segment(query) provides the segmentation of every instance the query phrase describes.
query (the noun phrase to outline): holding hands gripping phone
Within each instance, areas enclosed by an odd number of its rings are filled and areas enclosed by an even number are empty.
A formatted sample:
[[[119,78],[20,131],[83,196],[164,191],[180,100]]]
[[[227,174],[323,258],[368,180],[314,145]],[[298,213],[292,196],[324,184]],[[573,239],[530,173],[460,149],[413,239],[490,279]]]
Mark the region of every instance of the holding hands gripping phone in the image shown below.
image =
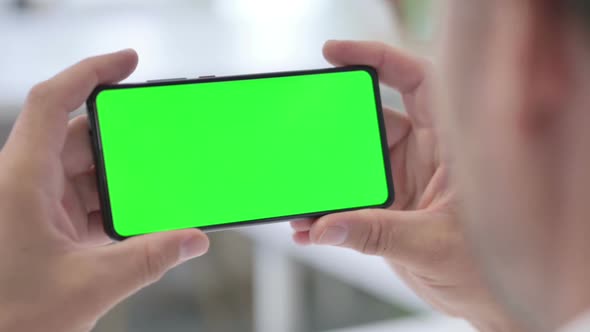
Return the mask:
[[[376,71],[370,67],[352,66],[344,68],[231,77],[101,86],[89,98],[88,107],[93,139],[102,210],[107,234],[116,239],[154,232],[186,228],[215,229],[248,225],[253,223],[321,215],[333,212],[372,207],[387,207],[393,200],[393,188]]]
[[[32,89],[8,139],[0,154],[0,331],[64,331],[73,332],[90,331],[98,319],[118,303],[143,287],[159,279],[166,271],[191,258],[204,254],[209,246],[206,234],[194,229],[165,232],[138,237],[113,245],[103,230],[86,116],[80,116],[68,121],[68,114],[81,106],[98,84],[113,83],[126,78],[138,64],[135,51],[128,50],[86,59]]]
[[[0,331],[88,331],[112,307],[141,288],[153,282],[173,267],[208,250],[207,236],[193,227],[211,228],[246,225],[254,221],[281,219],[293,216],[314,216],[342,210],[356,210],[294,222],[296,241],[336,245],[383,256],[421,297],[443,312],[467,318],[483,331],[516,331],[499,306],[490,295],[475,267],[455,212],[457,207],[453,186],[447,180],[445,163],[438,156],[438,142],[430,112],[428,67],[424,62],[381,44],[365,42],[331,42],[325,48],[326,57],[336,65],[365,64],[378,67],[382,81],[403,93],[408,116],[385,109],[382,117],[375,76],[371,68],[361,67],[224,80],[205,80],[163,84],[104,86],[126,78],[137,65],[137,55],[130,50],[87,59],[33,88],[0,157]],[[256,86],[218,91],[209,98],[200,88],[212,89],[258,79],[271,84],[264,89]],[[68,114],[90,97],[90,119],[83,115],[68,121]],[[358,209],[364,207],[384,207],[393,200],[392,173],[397,181],[398,193],[395,204],[388,209]],[[249,114],[227,106],[234,100],[247,101]],[[113,244],[103,230],[103,222],[111,237],[120,238],[157,231]],[[271,199],[272,209],[259,202],[261,196]],[[281,79],[288,88],[277,89],[274,80]],[[226,104],[222,111],[213,112],[214,106]],[[317,74],[312,83],[299,81]],[[176,227],[188,229],[159,233]],[[187,102],[187,94],[200,96]],[[245,195],[249,187],[256,196]],[[303,100],[313,100],[314,104],[304,105]],[[141,223],[140,215],[151,217]],[[209,204],[224,211],[217,213]],[[309,91],[304,99],[300,91]],[[388,128],[385,141],[383,126]],[[153,219],[150,212],[163,219]]]

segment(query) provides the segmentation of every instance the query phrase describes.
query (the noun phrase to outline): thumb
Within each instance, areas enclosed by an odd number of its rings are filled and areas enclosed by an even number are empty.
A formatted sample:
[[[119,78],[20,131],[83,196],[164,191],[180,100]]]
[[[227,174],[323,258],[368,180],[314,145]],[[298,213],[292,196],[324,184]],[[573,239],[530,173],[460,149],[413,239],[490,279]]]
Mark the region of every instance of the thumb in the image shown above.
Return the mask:
[[[310,230],[310,239],[312,243],[323,245],[332,245],[350,248],[365,254],[381,256],[403,264],[418,264],[422,262],[426,263],[431,257],[432,252],[438,250],[439,244],[445,241],[438,236],[445,236],[444,232],[439,232],[445,223],[435,222],[423,211],[398,211],[375,209],[366,209],[328,215],[320,218],[312,226]]]
[[[122,242],[98,249],[94,258],[98,264],[99,273],[104,274],[99,279],[102,284],[101,292],[109,292],[102,295],[109,304],[114,304],[142,288],[158,280],[170,269],[192,258],[203,255],[208,249],[209,243],[207,236],[201,231],[193,229],[151,234],[128,239]]]

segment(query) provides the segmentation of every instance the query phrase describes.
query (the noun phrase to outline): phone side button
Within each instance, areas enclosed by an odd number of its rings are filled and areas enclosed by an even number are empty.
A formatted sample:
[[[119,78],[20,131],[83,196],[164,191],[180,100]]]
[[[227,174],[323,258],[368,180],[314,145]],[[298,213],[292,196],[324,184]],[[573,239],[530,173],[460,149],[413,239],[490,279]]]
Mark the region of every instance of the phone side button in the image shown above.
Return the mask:
[[[183,77],[179,78],[174,78],[164,79],[148,80],[145,82],[150,83],[154,83],[165,82],[176,81],[187,80],[187,78],[186,77]]]
[[[199,76],[198,79],[207,79],[214,78],[217,76],[215,75],[205,75],[203,76]]]
[[[102,145],[102,141],[101,139],[97,139],[97,148],[100,153],[104,152],[103,151]]]

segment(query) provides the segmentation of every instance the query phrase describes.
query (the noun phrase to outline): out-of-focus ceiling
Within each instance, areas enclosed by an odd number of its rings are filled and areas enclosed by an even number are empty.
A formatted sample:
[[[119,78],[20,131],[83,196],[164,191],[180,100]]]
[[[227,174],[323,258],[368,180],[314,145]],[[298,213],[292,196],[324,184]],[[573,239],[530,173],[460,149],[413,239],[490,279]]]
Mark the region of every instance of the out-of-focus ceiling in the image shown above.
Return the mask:
[[[221,75],[322,67],[327,65],[321,57],[321,46],[325,40],[339,38],[397,41],[390,8],[385,0],[308,0],[286,1],[264,0],[179,0],[175,1],[153,0],[28,0],[33,5],[28,9],[17,10],[9,4],[17,2],[4,0],[0,5],[0,110],[9,106],[16,110],[32,85],[51,76],[63,68],[87,56],[128,47],[134,47],[140,54],[140,65],[129,81],[173,77],[187,77],[211,74]]]

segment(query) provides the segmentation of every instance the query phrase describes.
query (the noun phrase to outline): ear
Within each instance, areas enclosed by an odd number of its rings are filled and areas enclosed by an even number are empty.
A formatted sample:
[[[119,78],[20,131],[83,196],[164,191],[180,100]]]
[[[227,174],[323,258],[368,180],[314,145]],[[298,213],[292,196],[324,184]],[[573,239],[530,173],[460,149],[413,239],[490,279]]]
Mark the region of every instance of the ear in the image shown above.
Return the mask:
[[[530,22],[523,59],[528,59],[524,64],[523,73],[525,77],[525,104],[522,109],[525,113],[523,119],[523,124],[537,128],[566,110],[574,82],[573,71],[575,66],[568,38],[570,27],[562,6],[559,1],[543,1],[531,0],[529,4]]]

